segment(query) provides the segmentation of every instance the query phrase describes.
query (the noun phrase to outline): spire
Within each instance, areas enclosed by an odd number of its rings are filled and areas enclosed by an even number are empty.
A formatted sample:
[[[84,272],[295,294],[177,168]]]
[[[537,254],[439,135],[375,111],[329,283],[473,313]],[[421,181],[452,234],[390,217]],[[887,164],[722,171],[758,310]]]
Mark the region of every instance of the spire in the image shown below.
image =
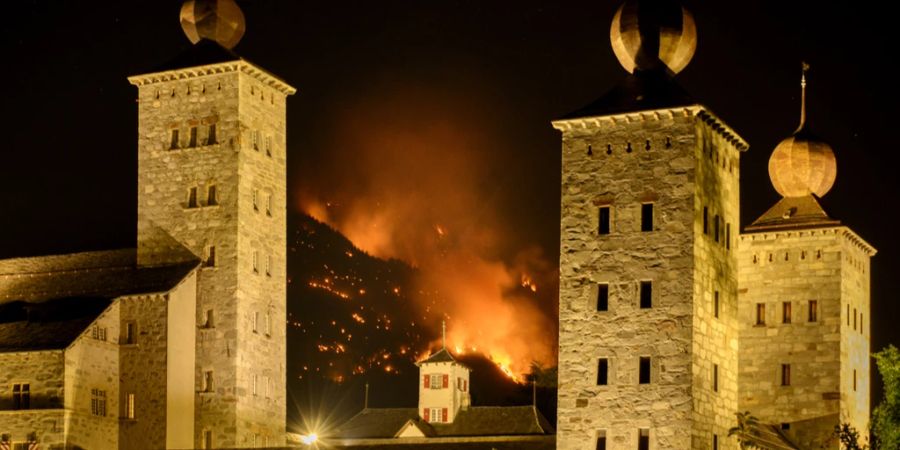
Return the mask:
[[[795,133],[801,131],[805,127],[806,121],[806,85],[807,87],[806,75],[810,67],[808,63],[802,62],[801,89],[801,104],[800,119],[800,123]]]
[[[365,383],[365,392],[364,405],[364,409],[368,409],[369,397],[369,383]]]
[[[446,350],[446,322],[442,320],[442,348]]]

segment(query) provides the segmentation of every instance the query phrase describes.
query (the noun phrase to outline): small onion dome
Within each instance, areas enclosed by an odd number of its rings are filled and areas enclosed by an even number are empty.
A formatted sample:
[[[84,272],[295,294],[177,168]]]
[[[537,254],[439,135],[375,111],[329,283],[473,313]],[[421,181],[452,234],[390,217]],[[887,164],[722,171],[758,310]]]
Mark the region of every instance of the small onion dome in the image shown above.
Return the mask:
[[[180,16],[181,27],[191,42],[195,44],[204,39],[211,40],[228,49],[234,48],[242,37],[245,31],[245,22],[243,13],[234,0],[186,0],[182,6]]]
[[[801,111],[800,124],[794,134],[780,142],[771,155],[768,166],[770,178],[776,191],[784,197],[798,197],[813,194],[821,198],[831,189],[835,181],[837,169],[835,154],[829,145],[810,134],[806,129],[806,72],[809,66],[804,63],[801,81]]]
[[[834,152],[828,144],[816,139],[804,130],[800,131],[782,141],[777,145],[770,158],[768,168],[771,181],[776,191],[784,197],[798,197],[814,194],[821,198],[830,190],[835,181],[837,168]]]
[[[610,38],[613,50],[620,63],[630,73],[637,71],[666,69],[676,75],[686,67],[695,53],[697,42],[697,33],[693,15],[676,0],[627,0],[615,13],[610,32]]]

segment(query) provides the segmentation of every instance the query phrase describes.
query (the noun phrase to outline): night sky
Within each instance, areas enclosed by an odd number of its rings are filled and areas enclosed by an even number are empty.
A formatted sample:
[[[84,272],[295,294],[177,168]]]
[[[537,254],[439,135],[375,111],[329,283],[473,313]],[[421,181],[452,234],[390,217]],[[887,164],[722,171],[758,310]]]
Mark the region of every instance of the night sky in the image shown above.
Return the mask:
[[[537,249],[555,270],[559,235],[560,137],[549,122],[596,99],[625,75],[608,45],[609,24],[619,1],[491,2],[469,1],[320,2],[255,0],[240,2],[247,21],[247,34],[234,51],[299,88],[288,104],[289,208],[300,208],[305,197],[374,211],[420,186],[443,186],[423,216],[462,227],[483,228],[503,237],[484,247],[488,258],[512,262],[523,249]],[[179,1],[14,2],[7,4],[0,30],[3,142],[0,175],[0,258],[135,246],[137,125],[136,90],[125,77],[151,70],[190,46],[178,23]],[[698,50],[692,62],[677,78],[680,84],[751,143],[741,162],[742,225],[747,225],[778,200],[765,168],[771,151],[798,123],[800,61],[809,61],[809,121],[812,130],[833,146],[838,163],[837,182],[822,205],[880,251],[872,263],[872,350],[900,341],[900,328],[892,325],[900,310],[890,285],[900,266],[900,243],[894,238],[896,197],[900,184],[893,163],[896,92],[890,60],[895,53],[892,16],[871,7],[848,9],[845,3],[807,1],[688,2],[698,24]],[[554,322],[555,299],[544,296],[537,308]],[[383,256],[417,259],[397,244]],[[453,197],[440,218],[447,192],[468,194]]]

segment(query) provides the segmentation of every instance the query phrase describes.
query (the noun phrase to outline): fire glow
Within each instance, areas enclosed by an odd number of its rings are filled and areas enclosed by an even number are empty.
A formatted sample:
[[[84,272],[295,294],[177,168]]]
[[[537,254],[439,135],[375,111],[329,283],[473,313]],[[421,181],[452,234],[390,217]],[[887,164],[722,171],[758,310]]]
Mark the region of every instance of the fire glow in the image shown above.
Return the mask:
[[[335,136],[334,170],[324,169],[317,176],[325,177],[317,190],[304,188],[299,194],[299,209],[341,232],[359,249],[378,258],[403,260],[418,269],[417,292],[401,293],[416,303],[419,313],[416,319],[439,336],[441,320],[448,320],[447,338],[468,353],[480,353],[493,361],[513,379],[521,379],[534,362],[555,366],[557,272],[536,247],[515,238],[515,225],[506,223],[500,213],[503,200],[496,195],[490,182],[495,176],[489,172],[492,142],[487,142],[477,123],[424,122],[429,113],[411,118],[408,113],[418,107],[394,103],[405,100],[384,99],[356,106],[354,115],[366,110],[371,122],[362,130]],[[340,298],[345,292],[318,280],[313,287],[330,291]]]

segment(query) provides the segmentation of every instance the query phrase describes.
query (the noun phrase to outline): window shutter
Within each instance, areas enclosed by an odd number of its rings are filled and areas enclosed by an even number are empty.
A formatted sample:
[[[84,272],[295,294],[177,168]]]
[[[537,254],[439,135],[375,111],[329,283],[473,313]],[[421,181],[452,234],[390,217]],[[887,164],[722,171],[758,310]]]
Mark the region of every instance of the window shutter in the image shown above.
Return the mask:
[[[448,374],[444,374],[443,377],[443,388],[448,388],[449,386],[449,376]]]
[[[430,376],[428,375],[424,375],[424,388],[430,388]],[[427,419],[427,411],[426,413],[426,421]]]
[[[468,380],[464,380],[463,385],[463,391],[468,391]]]
[[[430,422],[430,410],[427,408],[425,408],[424,411],[424,421],[426,422]]]
[[[447,421],[448,423],[448,408],[442,408],[442,422],[446,423]]]

